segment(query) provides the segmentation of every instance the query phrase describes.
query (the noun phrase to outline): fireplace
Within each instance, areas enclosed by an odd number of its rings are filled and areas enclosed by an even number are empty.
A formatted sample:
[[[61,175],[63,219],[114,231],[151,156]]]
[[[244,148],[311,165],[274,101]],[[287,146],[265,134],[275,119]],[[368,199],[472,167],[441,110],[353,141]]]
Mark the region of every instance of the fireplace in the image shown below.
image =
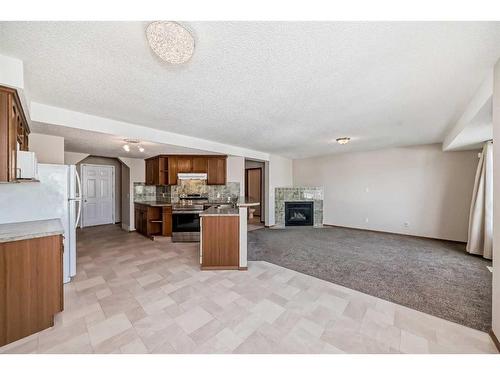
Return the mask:
[[[305,201],[301,202],[285,202],[285,226],[313,226],[313,212],[314,214],[313,205],[314,205],[313,201]]]

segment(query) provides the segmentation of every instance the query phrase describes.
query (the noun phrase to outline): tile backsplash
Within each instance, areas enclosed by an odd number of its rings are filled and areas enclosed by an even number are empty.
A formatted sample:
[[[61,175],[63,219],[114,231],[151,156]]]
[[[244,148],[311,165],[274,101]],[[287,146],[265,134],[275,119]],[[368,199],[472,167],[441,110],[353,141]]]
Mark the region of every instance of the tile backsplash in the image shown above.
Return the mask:
[[[240,184],[237,182],[229,182],[225,185],[207,185],[205,180],[181,180],[178,185],[164,186],[158,186],[146,185],[143,183],[134,183],[134,201],[146,201],[150,200],[178,202],[180,194],[199,194],[208,196],[209,201],[221,200],[225,201],[229,198],[238,198],[240,195]]]

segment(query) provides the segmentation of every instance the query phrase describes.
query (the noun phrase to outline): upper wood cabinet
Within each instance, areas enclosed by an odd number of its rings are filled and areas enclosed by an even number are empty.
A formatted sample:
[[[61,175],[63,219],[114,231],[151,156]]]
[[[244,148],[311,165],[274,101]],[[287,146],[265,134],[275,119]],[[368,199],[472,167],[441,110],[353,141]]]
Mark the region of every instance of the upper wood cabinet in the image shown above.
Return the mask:
[[[226,156],[198,155],[159,155],[145,160],[145,170],[146,176],[145,180],[147,185],[174,185],[178,184],[177,173],[207,173],[207,185],[224,185],[226,182]]]
[[[193,169],[192,158],[191,156],[178,156],[177,159],[177,172],[180,173],[191,173]]]
[[[226,157],[212,157],[208,158],[207,183],[209,185],[224,185],[226,182]]]
[[[177,183],[177,177],[178,169],[177,156],[169,156],[167,157],[168,161],[168,179],[166,183],[164,184],[171,185],[176,185]]]
[[[193,156],[192,163],[193,167],[192,168],[192,172],[195,173],[207,173],[208,169],[208,161],[207,157],[201,156]]]
[[[16,180],[17,172],[17,150],[27,151],[29,147],[28,141],[28,137],[30,130],[27,122],[16,90],[6,87],[0,86],[0,182],[10,182]]]

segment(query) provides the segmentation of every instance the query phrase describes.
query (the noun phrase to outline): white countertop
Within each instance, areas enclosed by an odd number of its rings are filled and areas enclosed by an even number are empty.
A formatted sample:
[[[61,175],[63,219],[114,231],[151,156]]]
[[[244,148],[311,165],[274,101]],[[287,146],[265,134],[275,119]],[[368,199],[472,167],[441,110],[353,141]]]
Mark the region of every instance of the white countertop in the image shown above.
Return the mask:
[[[16,241],[37,238],[64,234],[64,230],[62,225],[60,219],[47,219],[49,220],[44,220],[23,222],[0,224],[0,243]]]
[[[238,207],[249,207],[256,206],[260,205],[260,202],[256,202],[254,201],[248,200],[244,197],[240,197],[237,204]]]

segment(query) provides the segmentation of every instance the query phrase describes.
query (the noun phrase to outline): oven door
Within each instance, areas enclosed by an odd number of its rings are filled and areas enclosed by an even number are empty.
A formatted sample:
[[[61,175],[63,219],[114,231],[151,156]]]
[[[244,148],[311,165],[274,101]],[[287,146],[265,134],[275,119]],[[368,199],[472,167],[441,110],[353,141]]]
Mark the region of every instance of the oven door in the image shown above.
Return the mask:
[[[200,220],[199,213],[190,213],[192,212],[179,213],[174,211],[172,214],[172,232],[200,232]]]

